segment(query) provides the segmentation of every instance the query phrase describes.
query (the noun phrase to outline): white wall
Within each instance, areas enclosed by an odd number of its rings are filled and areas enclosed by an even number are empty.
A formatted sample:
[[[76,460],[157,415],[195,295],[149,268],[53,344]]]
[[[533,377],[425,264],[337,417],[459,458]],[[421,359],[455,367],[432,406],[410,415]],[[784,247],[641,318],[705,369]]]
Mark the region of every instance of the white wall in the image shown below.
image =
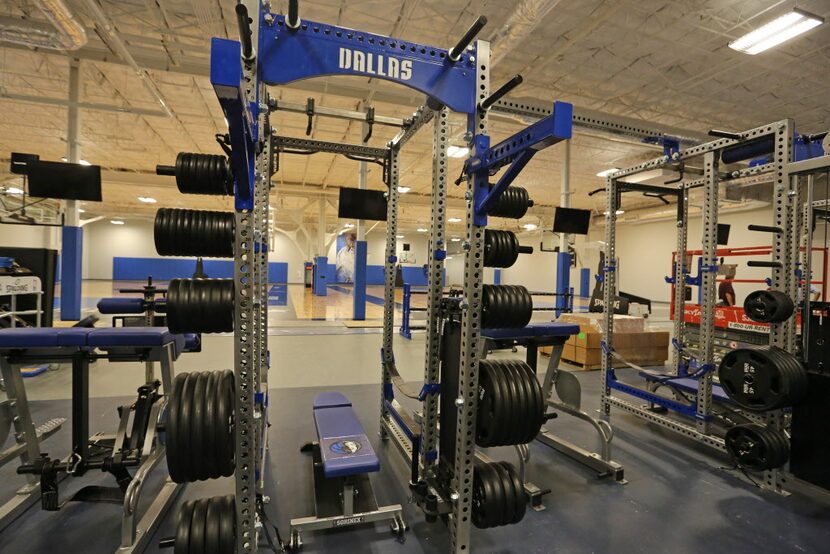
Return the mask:
[[[56,227],[25,225],[18,225],[0,224],[0,247],[41,248],[59,249],[60,245],[60,228]]]
[[[656,301],[670,302],[671,288],[663,279],[672,273],[671,263],[672,253],[676,248],[676,223],[672,220],[640,224],[621,224],[617,226],[616,240],[619,262],[620,290]],[[731,225],[728,248],[755,246],[770,246],[772,236],[768,233],[753,232],[747,229],[748,224],[772,225],[772,208],[763,208],[739,213],[720,212],[719,222]],[[762,256],[733,256],[724,258],[724,264],[737,264],[736,279],[763,279],[770,276],[770,268],[750,268],[745,265],[747,261],[756,259],[769,260],[770,255]],[[697,250],[701,249],[702,223],[700,216],[689,219],[688,250]],[[766,286],[758,283],[735,283],[736,298],[739,305],[749,292]],[[697,256],[693,262],[692,275],[697,275]]]

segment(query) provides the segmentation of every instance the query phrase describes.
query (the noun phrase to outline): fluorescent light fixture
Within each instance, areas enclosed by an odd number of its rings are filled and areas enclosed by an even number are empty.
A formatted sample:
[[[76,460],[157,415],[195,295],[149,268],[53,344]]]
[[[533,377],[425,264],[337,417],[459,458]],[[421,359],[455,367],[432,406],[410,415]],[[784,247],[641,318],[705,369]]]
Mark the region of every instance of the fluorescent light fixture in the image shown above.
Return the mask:
[[[412,187],[402,186],[398,186],[398,192],[402,194],[404,194],[410,192],[411,188]]]
[[[396,235],[397,240],[398,239],[402,239],[406,237],[403,235]]]
[[[526,223],[528,224],[524,224],[523,227],[524,229],[530,231],[535,230],[539,227],[535,224],[531,223]]]
[[[736,40],[732,41],[727,45],[732,49],[740,51],[750,55],[754,55],[779,45],[808,31],[824,23],[824,18],[796,8],[792,12],[785,14]]]
[[[78,209],[79,213],[84,213],[87,211],[85,210],[80,208]]]
[[[469,151],[470,151],[468,147],[449,146],[447,150],[447,156],[455,158],[462,158],[468,155]]]
[[[448,261],[454,259],[450,256],[446,256],[448,257],[445,257],[445,261]]]
[[[109,221],[111,222],[109,223],[116,225],[124,225],[126,221],[114,219]]]
[[[7,194],[11,194],[18,195],[23,194],[23,190],[17,187],[6,187],[5,192]]]
[[[418,232],[423,233],[424,233],[428,231],[428,229],[424,228],[419,228],[415,230]]]
[[[446,220],[450,223],[457,223],[462,221],[462,219],[460,218],[455,217],[451,217]]]
[[[616,215],[622,215],[626,212],[623,210],[618,210],[614,213],[616,213]],[[605,210],[604,215],[608,215],[609,213],[610,212],[606,211]]]
[[[460,242],[461,240],[461,238],[457,237],[453,237],[452,239],[451,237],[451,242]]]
[[[140,202],[145,203],[152,204],[157,203],[157,199],[150,197],[139,196],[138,199]]]
[[[352,223],[347,223],[343,226],[348,229],[353,228],[356,226]]]
[[[597,177],[607,177],[607,176],[616,172],[619,171],[619,168],[612,168],[596,173]]]

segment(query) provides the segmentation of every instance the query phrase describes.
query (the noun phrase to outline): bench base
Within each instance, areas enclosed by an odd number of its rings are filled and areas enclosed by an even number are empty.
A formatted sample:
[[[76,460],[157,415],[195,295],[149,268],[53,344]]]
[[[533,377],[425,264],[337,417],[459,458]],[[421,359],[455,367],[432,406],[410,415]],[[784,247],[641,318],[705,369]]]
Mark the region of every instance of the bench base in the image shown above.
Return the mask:
[[[314,442],[303,447],[302,452],[311,451],[313,459],[315,512],[314,516],[295,518],[290,521],[289,550],[296,552],[303,548],[302,531],[344,528],[381,521],[390,521],[390,531],[403,543],[404,534],[408,527],[403,519],[401,505],[378,506],[368,473],[332,478],[325,478],[319,443]]]

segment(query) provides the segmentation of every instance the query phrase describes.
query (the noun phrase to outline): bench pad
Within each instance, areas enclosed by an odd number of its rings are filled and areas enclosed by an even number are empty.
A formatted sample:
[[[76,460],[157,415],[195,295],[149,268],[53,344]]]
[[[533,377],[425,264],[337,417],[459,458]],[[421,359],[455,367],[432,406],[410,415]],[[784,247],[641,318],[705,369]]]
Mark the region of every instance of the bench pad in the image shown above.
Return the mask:
[[[325,392],[317,395],[314,400],[313,411],[325,478],[341,477],[379,471],[380,467],[379,460],[373,449],[363,428],[347,398],[338,392]]]
[[[667,386],[671,385],[687,392],[697,394],[699,381],[688,377],[682,378],[673,378],[664,384]],[[732,401],[724,391],[722,387],[716,383],[712,383],[712,398],[721,402],[732,403]],[[640,376],[650,381],[659,381],[672,375],[652,372],[644,372],[640,371]]]

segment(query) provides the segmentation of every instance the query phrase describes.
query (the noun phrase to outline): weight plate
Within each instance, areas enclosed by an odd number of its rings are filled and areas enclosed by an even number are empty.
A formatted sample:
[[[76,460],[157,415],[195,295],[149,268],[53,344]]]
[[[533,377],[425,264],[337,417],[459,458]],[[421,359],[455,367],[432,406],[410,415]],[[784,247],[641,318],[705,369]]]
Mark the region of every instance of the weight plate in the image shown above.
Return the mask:
[[[493,482],[488,464],[478,463],[474,469],[473,488],[471,518],[474,526],[481,529],[494,526],[494,507],[491,502],[495,494],[493,486]]]
[[[207,508],[209,499],[203,498],[195,501],[191,522],[189,552],[191,554],[204,554],[205,550],[205,532],[207,513]]]
[[[185,501],[179,511],[177,519],[177,528],[174,543],[174,554],[190,554],[190,533],[192,516],[194,509],[194,501]]]
[[[224,370],[219,379],[221,384],[218,389],[219,393],[217,405],[217,416],[218,420],[215,426],[217,434],[215,439],[217,446],[216,453],[220,476],[229,476],[233,474],[235,467],[235,439],[233,430],[235,389],[233,372],[229,370]]]
[[[217,453],[218,449],[216,428],[217,416],[217,406],[218,398],[217,389],[219,385],[220,377],[220,372],[213,371],[208,373],[208,375],[205,391],[205,403],[204,414],[205,428],[203,431],[204,456],[203,456],[206,473],[210,478],[215,478],[219,476],[219,464],[217,460]]]
[[[166,458],[168,466],[168,471],[172,479],[177,483],[181,483],[183,478],[180,472],[180,467],[184,459],[179,447],[179,442],[178,423],[180,418],[181,408],[181,398],[188,373],[183,373],[176,376],[174,380],[173,388],[168,409],[167,420],[165,424],[166,446]]]
[[[517,382],[508,368],[509,364],[498,364],[495,371],[502,384],[506,393],[505,411],[503,417],[507,424],[508,431],[501,445],[515,445],[521,438],[521,423],[522,413],[524,408],[521,385]]]
[[[191,480],[203,480],[209,477],[204,461],[204,457],[208,457],[213,454],[205,448],[204,439],[204,434],[209,431],[207,422],[205,418],[205,401],[208,372],[195,373],[195,383],[191,406],[190,429],[190,441]]]
[[[222,497],[212,497],[208,499],[206,518],[205,535],[205,554],[220,554],[220,542],[221,520],[223,504]]]
[[[517,493],[514,498],[514,518],[509,522],[514,524],[520,522],[524,517],[528,501],[527,494],[524,488],[524,484],[521,480],[518,473],[513,465],[507,462],[500,462],[500,464],[506,471],[511,478],[514,490],[518,492]]]
[[[736,349],[726,354],[721,361],[718,371],[720,382],[724,390],[735,403],[746,409],[759,412],[776,409],[786,404],[788,388],[788,383],[777,364],[781,362],[774,354],[770,355],[770,347]]]
[[[514,360],[506,360],[504,366],[505,375],[516,385],[517,393],[514,404],[515,411],[510,416],[514,426],[513,444],[524,444],[530,441],[533,437],[528,440],[529,428],[533,421],[532,400],[531,391],[524,375],[518,367],[518,362]]]
[[[515,510],[515,499],[519,493],[515,488],[510,475],[504,467],[499,463],[493,463],[492,466],[498,475],[498,482],[502,492],[502,509],[498,521],[498,525],[505,525],[511,523],[516,515]]]
[[[236,536],[236,528],[235,499],[233,495],[227,495],[223,497],[218,497],[221,505],[219,551],[220,554],[234,554],[235,550]]]

